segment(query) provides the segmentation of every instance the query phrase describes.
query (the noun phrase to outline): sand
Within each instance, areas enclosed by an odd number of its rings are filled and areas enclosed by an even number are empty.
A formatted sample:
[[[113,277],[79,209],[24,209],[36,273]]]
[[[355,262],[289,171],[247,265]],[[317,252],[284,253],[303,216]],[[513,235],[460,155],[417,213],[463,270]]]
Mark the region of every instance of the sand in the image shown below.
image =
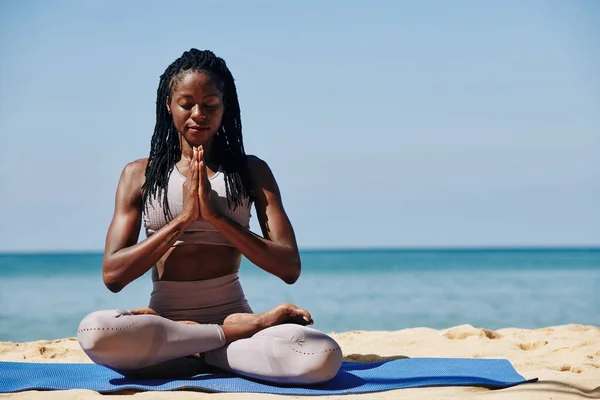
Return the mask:
[[[342,333],[331,333],[343,349],[345,360],[365,362],[404,357],[456,357],[505,358],[511,361],[518,372],[526,378],[539,378],[540,382],[499,390],[471,387],[448,387],[405,389],[360,395],[317,397],[336,399],[488,399],[571,399],[600,398],[600,327],[569,325],[532,330],[510,328],[493,331],[465,325],[443,330],[418,328],[389,332],[358,331]],[[33,399],[64,400],[87,399],[109,400],[115,399],[124,400],[123,394],[129,395],[132,400],[159,399],[265,399],[298,398],[294,397],[257,394],[211,394],[194,391],[160,392],[140,392],[126,391],[116,395],[101,395],[96,392],[87,390],[41,392],[31,391],[14,394],[0,394],[0,398],[15,400]],[[59,340],[18,343],[0,342],[0,361],[49,362],[90,362],[73,337]]]

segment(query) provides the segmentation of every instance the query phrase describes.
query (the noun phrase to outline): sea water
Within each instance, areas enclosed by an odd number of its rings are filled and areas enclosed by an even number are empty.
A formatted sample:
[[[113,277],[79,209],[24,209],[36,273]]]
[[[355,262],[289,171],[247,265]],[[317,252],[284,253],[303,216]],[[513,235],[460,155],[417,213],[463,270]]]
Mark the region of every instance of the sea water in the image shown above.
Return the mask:
[[[439,329],[465,324],[492,329],[507,327],[534,328],[573,323],[600,326],[600,249],[535,249],[311,250],[301,251],[303,272],[297,283],[288,285],[244,259],[240,272],[240,278],[248,300],[255,312],[263,312],[283,302],[291,302],[309,310],[313,316],[316,328],[328,333],[356,330],[395,330],[413,327],[429,327]],[[74,254],[0,254],[0,341],[26,341],[70,337],[75,336],[78,324],[86,314],[99,309],[128,309],[147,306],[152,284],[148,273],[115,295],[103,286],[101,275],[102,253]]]

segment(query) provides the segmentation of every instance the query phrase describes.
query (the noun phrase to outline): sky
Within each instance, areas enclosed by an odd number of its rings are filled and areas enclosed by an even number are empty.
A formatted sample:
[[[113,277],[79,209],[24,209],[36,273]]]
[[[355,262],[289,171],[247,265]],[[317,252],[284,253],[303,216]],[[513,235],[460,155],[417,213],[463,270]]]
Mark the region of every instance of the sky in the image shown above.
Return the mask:
[[[10,1],[0,3],[0,251],[101,251],[112,214],[117,181],[125,163],[148,156],[155,119],[155,101],[159,77],[170,63],[190,48],[209,49],[225,59],[237,82],[246,151],[267,161],[275,176],[301,248],[574,246],[600,245],[600,4],[595,1],[335,1],[282,2],[278,1],[179,1],[169,5],[163,1]],[[252,230],[261,232],[253,216]]]

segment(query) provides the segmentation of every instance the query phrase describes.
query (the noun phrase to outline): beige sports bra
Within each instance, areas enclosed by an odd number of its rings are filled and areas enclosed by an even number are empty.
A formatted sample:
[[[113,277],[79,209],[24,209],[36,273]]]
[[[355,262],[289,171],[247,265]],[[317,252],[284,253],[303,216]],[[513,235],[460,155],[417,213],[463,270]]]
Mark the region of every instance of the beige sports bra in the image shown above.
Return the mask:
[[[249,199],[245,199],[242,206],[238,206],[234,209],[229,207],[226,196],[225,175],[220,168],[210,179],[213,203],[220,213],[248,229],[251,216]],[[178,246],[189,244],[203,244],[233,246],[210,222],[199,217],[183,233],[173,245]],[[154,197],[149,199],[145,208],[143,219],[147,237],[149,237],[169,222],[164,216],[162,201]],[[183,205],[183,184],[186,179],[175,166],[169,177],[167,195],[169,207],[173,218],[181,213]]]

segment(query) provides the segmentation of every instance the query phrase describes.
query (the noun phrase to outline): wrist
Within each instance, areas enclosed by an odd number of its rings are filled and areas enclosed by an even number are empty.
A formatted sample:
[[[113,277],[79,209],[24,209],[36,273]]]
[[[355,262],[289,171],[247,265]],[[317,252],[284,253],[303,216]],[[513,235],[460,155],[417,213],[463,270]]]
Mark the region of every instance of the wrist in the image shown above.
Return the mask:
[[[183,228],[181,229],[186,229],[195,219],[188,215],[185,214],[181,214],[176,217],[173,220],[176,226]]]
[[[222,215],[217,211],[214,211],[205,217],[204,214],[202,217],[207,221],[211,223],[213,223],[217,222],[222,219]]]

